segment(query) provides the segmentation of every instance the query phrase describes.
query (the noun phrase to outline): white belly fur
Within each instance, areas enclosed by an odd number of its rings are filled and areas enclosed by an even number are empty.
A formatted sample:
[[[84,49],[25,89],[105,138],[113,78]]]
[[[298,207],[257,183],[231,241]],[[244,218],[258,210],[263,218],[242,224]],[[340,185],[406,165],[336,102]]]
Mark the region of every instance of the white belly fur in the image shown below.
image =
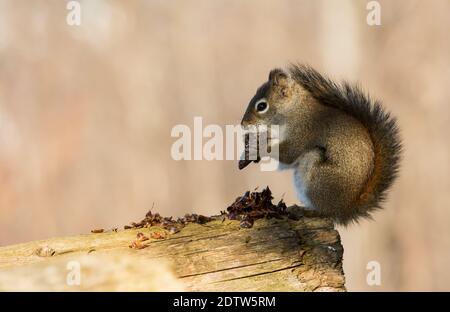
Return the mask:
[[[308,187],[311,183],[312,176],[311,175],[314,167],[321,160],[321,155],[319,151],[315,150],[312,150],[305,153],[296,161],[296,165],[294,171],[294,185],[296,189],[298,199],[304,204],[306,208],[313,210],[317,210],[316,209],[310,199],[307,195],[308,191]]]
[[[294,185],[296,190],[297,196],[297,197],[307,209],[315,210],[310,200],[306,194],[307,194],[307,187],[304,182],[302,177],[298,169],[295,169],[294,174]]]

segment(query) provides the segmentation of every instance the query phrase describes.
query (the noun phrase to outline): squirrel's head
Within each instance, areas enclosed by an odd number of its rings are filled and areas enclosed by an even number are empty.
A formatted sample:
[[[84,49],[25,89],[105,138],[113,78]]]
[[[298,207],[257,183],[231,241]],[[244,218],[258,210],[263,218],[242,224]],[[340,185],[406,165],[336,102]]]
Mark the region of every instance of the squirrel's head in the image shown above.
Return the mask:
[[[278,135],[280,151],[280,161],[287,163],[293,161],[299,150],[302,150],[310,144],[313,136],[317,134],[317,121],[321,116],[320,112],[323,108],[300,83],[296,80],[295,71],[296,67],[292,67],[286,71],[279,69],[275,69],[270,72],[268,80],[259,88],[249,104],[242,119],[241,126],[245,128],[264,126],[269,129],[272,126],[278,126],[279,131]]]
[[[270,72],[268,80],[259,88],[254,96],[251,100],[246,110],[241,123],[242,127],[263,125],[269,127],[272,125],[281,125],[285,123],[286,114],[290,111],[293,93],[294,83],[289,74],[280,69],[275,69]]]

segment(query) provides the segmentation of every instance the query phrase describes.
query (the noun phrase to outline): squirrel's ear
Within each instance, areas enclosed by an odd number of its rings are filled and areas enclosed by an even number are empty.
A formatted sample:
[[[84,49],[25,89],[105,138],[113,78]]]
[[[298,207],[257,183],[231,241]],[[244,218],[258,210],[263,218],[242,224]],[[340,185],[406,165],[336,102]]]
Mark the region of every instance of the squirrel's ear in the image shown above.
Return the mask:
[[[269,81],[278,91],[282,96],[286,96],[288,94],[289,84],[289,76],[283,70],[279,69],[275,69],[270,72],[269,77]]]
[[[283,70],[279,69],[273,69],[269,74],[269,80],[273,85],[280,86],[287,86],[288,84],[288,76]]]

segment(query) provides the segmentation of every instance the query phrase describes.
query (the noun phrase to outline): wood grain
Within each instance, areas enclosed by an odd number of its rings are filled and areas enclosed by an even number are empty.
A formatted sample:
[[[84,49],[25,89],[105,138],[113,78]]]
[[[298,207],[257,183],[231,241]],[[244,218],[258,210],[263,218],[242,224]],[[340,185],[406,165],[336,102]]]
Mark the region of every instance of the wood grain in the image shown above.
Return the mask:
[[[0,290],[117,290],[156,291],[175,290],[210,291],[345,291],[342,263],[343,250],[338,233],[327,219],[301,217],[297,221],[286,217],[282,219],[259,219],[251,229],[241,229],[237,221],[217,219],[202,225],[191,223],[175,234],[168,235],[166,239],[153,239],[143,242],[145,249],[128,248],[139,231],[150,237],[152,232],[162,232],[166,230],[156,227],[76,236],[38,241],[0,248]],[[70,271],[67,266],[72,260],[81,265],[81,285],[68,285],[66,279]]]

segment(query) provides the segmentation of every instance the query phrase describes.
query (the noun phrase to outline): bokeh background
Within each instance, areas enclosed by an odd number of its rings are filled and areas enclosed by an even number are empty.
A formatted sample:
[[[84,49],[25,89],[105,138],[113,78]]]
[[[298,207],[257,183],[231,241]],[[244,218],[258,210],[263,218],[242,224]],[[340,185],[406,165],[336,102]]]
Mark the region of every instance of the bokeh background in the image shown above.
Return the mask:
[[[342,1],[330,0],[252,1],[230,0],[196,1],[115,1],[97,0],[81,1],[81,26],[68,26],[66,0],[0,0],[0,246],[56,236],[86,233],[95,228],[110,228],[141,219],[151,207],[165,215],[181,216],[187,213],[216,214],[246,190],[270,185],[277,200],[283,195],[288,204],[297,203],[289,172],[262,173],[257,165],[240,172],[234,161],[173,161],[170,155],[172,127],[178,124],[193,126],[193,116],[202,116],[204,124],[238,124],[248,102],[271,68],[298,61],[307,63],[336,79],[357,81],[398,117],[405,148],[401,174],[383,210],[375,214],[375,222],[364,221],[359,224],[340,229],[345,250],[344,265],[349,290],[450,290],[450,150],[449,146],[450,78],[450,2],[446,0],[410,0],[380,1],[382,26],[368,26],[366,0]],[[367,263],[373,259],[381,264],[382,286],[367,286]]]

